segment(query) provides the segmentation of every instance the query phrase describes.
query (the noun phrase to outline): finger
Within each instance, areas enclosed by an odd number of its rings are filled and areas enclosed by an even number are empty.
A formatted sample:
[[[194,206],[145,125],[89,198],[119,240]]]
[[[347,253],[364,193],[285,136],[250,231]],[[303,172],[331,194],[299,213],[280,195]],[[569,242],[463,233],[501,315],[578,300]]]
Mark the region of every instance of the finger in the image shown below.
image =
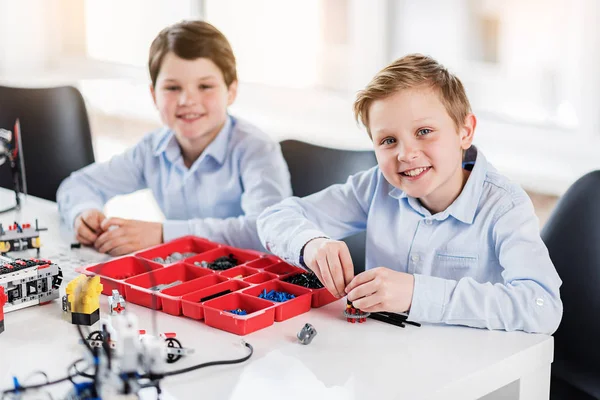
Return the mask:
[[[353,302],[364,297],[369,296],[377,292],[379,289],[375,280],[372,280],[358,286],[352,290],[348,294],[348,300]]]
[[[77,228],[76,233],[77,236],[82,238],[85,240],[81,243],[89,244],[94,242],[98,237],[98,235],[96,234],[91,230],[83,223],[79,224],[78,224]]]
[[[113,250],[121,246],[127,245],[131,239],[125,236],[120,236],[115,238],[114,238],[107,241],[101,245],[98,249],[98,251],[102,253],[106,253],[110,254]]]
[[[368,309],[372,309],[383,301],[380,294],[376,292],[370,295],[363,297],[352,302],[352,304],[354,307],[363,311],[367,311]]]
[[[94,247],[100,251],[100,248],[105,245],[108,241],[110,241],[114,240],[119,237],[126,236],[126,234],[125,229],[121,228],[117,229],[109,230],[101,234],[95,242]]]
[[[354,268],[352,259],[349,251],[347,247],[348,246],[344,246],[340,252],[339,256],[343,273],[344,281],[344,288],[351,282],[354,277]],[[344,293],[343,289],[340,293]]]
[[[376,275],[374,269],[370,269],[372,270],[367,270],[355,276],[348,285],[345,289],[345,293],[349,293],[356,287],[374,279]]]
[[[329,291],[337,297],[340,297],[334,284],[329,267],[327,263],[327,259],[325,254],[318,254],[316,260],[323,279],[322,282]]]
[[[128,220],[120,218],[113,217],[111,218],[107,218],[103,220],[101,224],[101,228],[105,231],[109,229],[109,227],[114,226],[121,227],[126,224]]]
[[[135,250],[131,244],[126,244],[124,245],[118,246],[114,248],[107,253],[111,255],[112,256],[119,256],[131,253],[131,252],[135,251]]]
[[[91,231],[96,234],[98,234],[101,228],[99,223],[96,218],[96,214],[90,214],[86,215],[85,213],[81,215],[81,220],[84,225]]]
[[[95,214],[96,222],[96,223],[100,228],[101,226],[103,221],[107,219],[106,218],[105,214],[99,211]]]
[[[90,240],[83,236],[78,233],[76,235],[76,241],[84,245],[90,246],[91,245],[94,243],[94,240]]]
[[[359,308],[361,311],[370,313],[386,311],[384,306],[383,303],[378,303],[374,305],[369,307],[363,308]]]
[[[341,297],[340,293],[344,293],[344,289],[345,285],[344,282],[344,278],[342,268],[339,257],[337,251],[332,252],[328,252],[327,257],[326,255],[329,271],[333,279],[333,283],[336,287],[337,297]]]

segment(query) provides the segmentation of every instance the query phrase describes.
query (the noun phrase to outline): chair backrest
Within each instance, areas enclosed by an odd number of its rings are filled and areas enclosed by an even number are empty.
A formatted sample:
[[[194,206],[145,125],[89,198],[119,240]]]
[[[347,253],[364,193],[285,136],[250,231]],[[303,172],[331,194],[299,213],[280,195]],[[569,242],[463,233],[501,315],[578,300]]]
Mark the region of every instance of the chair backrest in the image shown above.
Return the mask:
[[[559,201],[556,207],[542,231],[542,237],[548,249],[552,260],[563,283],[560,290],[564,309],[562,321],[555,335],[555,352],[552,370],[553,379],[557,378],[567,382],[571,386],[596,398],[600,398],[600,381],[599,377],[600,349],[599,341],[600,335],[600,171],[595,171],[584,176],[572,185]],[[574,395],[567,398],[581,398]]]
[[[280,143],[282,152],[290,171],[293,195],[303,197],[315,193],[331,185],[338,183],[344,183],[350,175],[371,168],[377,164],[374,151],[359,151],[335,149],[318,146],[295,140],[287,140]],[[355,267],[356,272],[364,271],[365,255],[365,232],[360,233],[343,239],[348,244]]]
[[[72,172],[94,162],[94,157],[89,122],[84,101],[78,90],[73,87],[33,88],[20,88],[0,86],[0,127],[12,131],[16,119],[19,118],[20,122],[28,193],[32,195],[55,201],[57,189],[62,180]],[[13,187],[10,169],[6,164],[0,168],[0,186],[9,188]]]

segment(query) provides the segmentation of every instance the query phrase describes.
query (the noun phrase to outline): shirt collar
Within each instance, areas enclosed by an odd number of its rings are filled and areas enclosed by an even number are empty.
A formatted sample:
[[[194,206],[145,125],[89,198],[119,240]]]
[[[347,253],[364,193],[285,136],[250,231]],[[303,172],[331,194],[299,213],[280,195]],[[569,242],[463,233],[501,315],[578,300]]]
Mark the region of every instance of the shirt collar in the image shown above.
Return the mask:
[[[235,124],[233,122],[232,117],[228,115],[224,125],[213,141],[208,145],[202,154],[199,158],[194,164],[201,162],[202,159],[209,156],[219,163],[220,166],[224,163],[232,130]]]
[[[474,162],[474,165],[470,175],[458,198],[450,205],[446,211],[457,219],[467,224],[472,224],[476,213],[483,190],[483,185],[486,178],[488,167],[487,161],[481,152],[479,152],[475,146],[471,146],[466,152],[465,159],[465,163]]]
[[[224,125],[215,138],[206,148],[198,160],[196,160],[190,169],[194,169],[195,165],[199,163],[207,157],[211,157],[221,165],[223,164],[226,156],[229,141],[234,124],[232,117],[228,115]],[[181,157],[181,150],[173,131],[167,128],[162,128],[165,130],[155,139],[153,154],[157,156],[164,153],[167,159],[172,162]]]
[[[483,184],[485,180],[488,168],[487,161],[481,152],[479,152],[475,146],[471,146],[466,152],[464,165],[474,162],[474,166],[468,179],[460,194],[454,202],[445,210],[435,215],[435,219],[442,220],[451,215],[458,220],[467,224],[472,224],[483,189]],[[390,196],[399,200],[406,198],[411,207],[416,211],[424,215],[431,215],[421,204],[418,200],[409,196],[403,191],[397,188],[393,188],[389,193]]]

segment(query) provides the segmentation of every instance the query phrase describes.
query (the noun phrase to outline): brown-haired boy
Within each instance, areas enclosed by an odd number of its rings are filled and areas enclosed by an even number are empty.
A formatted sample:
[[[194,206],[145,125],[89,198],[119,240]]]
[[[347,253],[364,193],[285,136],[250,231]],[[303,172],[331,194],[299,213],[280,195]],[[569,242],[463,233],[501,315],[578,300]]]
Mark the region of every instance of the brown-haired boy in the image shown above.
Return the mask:
[[[117,256],[182,236],[192,234],[238,247],[262,249],[256,230],[256,218],[261,211],[291,194],[289,174],[278,144],[272,141],[255,127],[244,121],[228,115],[227,108],[235,99],[238,87],[235,57],[226,37],[213,26],[203,21],[184,21],[163,29],[151,44],[149,59],[152,97],[165,127],[147,135],[137,145],[106,163],[94,164],[74,173],[60,185],[57,196],[60,212],[66,223],[75,228],[77,240],[86,245],[92,245],[101,252]],[[150,188],[167,220],[159,223],[105,217],[101,209],[107,200],[117,195],[133,192],[145,188]]]
[[[538,221],[529,198],[523,190],[498,173],[472,144],[476,121],[461,82],[431,57],[415,54],[397,60],[379,72],[358,96],[354,106],[356,118],[364,123],[372,139],[379,166],[350,177],[345,184],[335,185],[303,199],[290,198],[264,211],[258,219],[259,234],[266,248],[290,262],[311,269],[331,292],[340,297],[346,295],[356,308],[366,311],[408,312],[411,319],[424,322],[456,324],[497,329],[550,333],[557,329],[562,315],[562,303],[559,296],[560,280],[539,235]],[[354,277],[353,264],[347,246],[338,239],[366,229],[366,271]]]

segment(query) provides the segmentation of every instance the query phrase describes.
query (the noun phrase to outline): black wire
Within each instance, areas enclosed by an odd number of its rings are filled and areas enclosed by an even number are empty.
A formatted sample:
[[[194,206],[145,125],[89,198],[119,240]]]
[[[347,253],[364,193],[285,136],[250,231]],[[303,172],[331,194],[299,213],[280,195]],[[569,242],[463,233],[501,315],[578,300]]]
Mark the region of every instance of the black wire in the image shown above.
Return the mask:
[[[241,358],[237,359],[229,360],[213,361],[200,364],[182,369],[173,371],[166,372],[161,374],[148,374],[142,377],[154,380],[162,379],[169,376],[172,376],[189,372],[199,369],[212,366],[234,364],[241,363],[249,359],[253,354],[253,348],[251,344],[245,342],[245,346],[250,350],[249,354]]]
[[[90,352],[93,357],[94,355],[94,351],[91,346],[87,340],[87,338],[85,338],[80,324],[76,324],[77,330],[81,339],[86,347]]]
[[[38,370],[29,375],[30,376],[23,381],[26,381],[31,380],[33,377],[39,374],[44,376],[46,382],[43,383],[43,385],[46,385],[50,383],[48,376],[44,371]],[[9,392],[7,391],[6,391],[2,393],[2,397],[0,399],[4,399]],[[46,392],[46,393],[51,400],[53,400],[53,399],[52,395],[48,392]]]
[[[69,372],[71,368],[73,368],[77,374],[74,376],[81,376],[92,379],[94,378],[94,376],[90,374],[88,374],[82,371],[79,371],[79,370],[76,365],[79,362],[84,360],[82,359],[80,359],[70,365],[68,371]]]
[[[30,380],[35,376],[39,374],[43,375],[46,381],[46,384],[49,380],[48,376],[44,371],[38,370],[30,374],[29,377],[24,380],[25,382]]]
[[[102,347],[107,358],[107,366],[110,371],[112,364],[112,357],[111,350],[109,342],[110,342],[110,334],[107,329],[105,324],[103,324],[102,327],[103,334],[102,335]]]
[[[24,386],[21,385],[16,388],[12,389],[5,390],[3,393],[3,398],[8,393],[18,393],[19,391],[23,391],[27,390],[40,388],[46,386],[48,386],[63,382],[68,380],[72,381],[72,377],[73,378],[79,375],[86,376],[78,370],[76,365],[80,362],[85,360],[81,358],[72,363],[68,368],[68,371],[72,368],[74,368],[76,372],[75,374],[71,374],[68,372],[68,376],[63,378],[58,379],[53,381],[49,381],[39,384]]]
[[[250,350],[249,354],[239,359],[215,361],[208,362],[189,367],[182,369],[159,374],[148,374],[139,377],[156,382],[166,377],[185,373],[207,367],[221,365],[227,365],[241,363],[249,359],[253,354],[253,346],[249,343],[245,342],[245,346]],[[30,390],[52,385],[66,381],[72,381],[72,378],[79,376],[90,377],[94,380],[95,376],[83,373],[78,370],[76,366],[79,362],[83,361],[83,359],[78,359],[69,366],[68,371],[72,368],[74,368],[76,372],[75,374],[70,374],[66,377],[40,384],[25,386],[18,386],[17,388],[5,390],[2,394],[2,399],[9,393],[17,393],[20,391]],[[95,375],[97,372],[97,365],[96,367]]]
[[[18,393],[18,392],[32,389],[36,389],[44,387],[71,380],[74,377],[78,375],[76,374],[70,374],[66,377],[64,377],[53,381],[45,382],[46,383],[32,385],[24,386],[19,385],[18,387],[11,389],[6,390],[3,392],[3,396],[8,393]]]

